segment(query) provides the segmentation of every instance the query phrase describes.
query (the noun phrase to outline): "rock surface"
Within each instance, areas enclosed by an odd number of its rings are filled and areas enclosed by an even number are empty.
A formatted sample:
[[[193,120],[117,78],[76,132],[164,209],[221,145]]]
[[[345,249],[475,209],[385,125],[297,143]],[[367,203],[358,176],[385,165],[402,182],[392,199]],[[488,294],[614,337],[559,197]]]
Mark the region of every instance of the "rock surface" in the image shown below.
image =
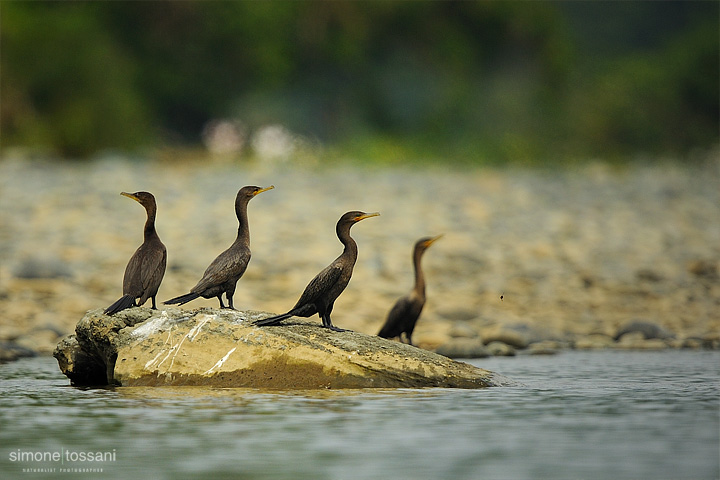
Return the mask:
[[[111,316],[104,315],[101,309],[89,311],[77,325],[76,334],[62,339],[54,353],[61,370],[76,385],[112,384],[126,386],[164,386],[195,385],[225,387],[298,388],[437,387],[478,388],[515,384],[510,380],[491,372],[404,344],[356,332],[332,332],[309,320],[292,318],[281,326],[256,328],[251,321],[271,315],[263,312],[218,310],[205,308],[190,310],[172,308],[156,311],[145,308],[132,308]]]

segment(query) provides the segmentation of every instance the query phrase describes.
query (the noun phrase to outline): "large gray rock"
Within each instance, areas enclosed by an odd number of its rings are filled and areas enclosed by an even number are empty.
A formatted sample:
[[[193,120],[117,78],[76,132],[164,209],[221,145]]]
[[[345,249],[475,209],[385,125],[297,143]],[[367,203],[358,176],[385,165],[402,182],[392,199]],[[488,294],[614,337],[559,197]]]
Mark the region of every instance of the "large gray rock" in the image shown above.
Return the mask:
[[[405,344],[355,332],[334,332],[321,327],[319,322],[293,318],[281,326],[256,328],[251,321],[271,315],[263,312],[219,310],[212,309],[184,310],[171,307],[158,312],[146,308],[131,308],[111,317],[103,314],[101,309],[89,311],[77,325],[75,334],[61,340],[54,353],[61,370],[76,385],[114,384],[128,386],[199,385],[225,387],[303,388],[428,387],[478,388],[516,384],[505,377]]]
[[[674,333],[653,322],[642,320],[635,320],[626,324],[619,328],[614,337],[614,340],[619,341],[624,335],[634,333],[642,334],[642,336],[645,340],[656,339],[663,340],[673,338],[675,337]]]

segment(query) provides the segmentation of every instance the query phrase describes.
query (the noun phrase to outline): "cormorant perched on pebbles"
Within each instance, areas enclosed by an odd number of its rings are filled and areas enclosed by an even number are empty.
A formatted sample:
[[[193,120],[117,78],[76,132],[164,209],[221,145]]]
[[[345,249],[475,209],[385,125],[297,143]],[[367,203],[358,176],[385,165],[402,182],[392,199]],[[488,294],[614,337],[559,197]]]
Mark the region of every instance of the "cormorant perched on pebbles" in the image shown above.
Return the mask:
[[[226,308],[221,296],[225,292],[230,309],[234,309],[233,298],[237,283],[244,273],[248,265],[251,255],[247,208],[249,201],[257,195],[274,188],[274,186],[263,188],[255,186],[245,186],[238,191],[235,202],[235,210],[239,225],[236,240],[230,247],[215,258],[212,263],[208,266],[199,282],[188,293],[163,302],[167,304],[175,304],[182,305],[199,297],[210,298],[217,297],[220,303],[220,308]]]
[[[155,229],[155,221],[157,209],[155,197],[149,192],[142,191],[134,193],[121,192],[121,194],[138,202],[146,209],[147,217],[144,227],[144,241],[129,260],[124,274],[123,285],[123,296],[105,310],[105,314],[112,315],[122,310],[135,306],[142,306],[149,297],[152,301],[152,308],[156,309],[156,295],[165,272],[167,259],[166,247],[161,241]]]
[[[413,254],[413,262],[415,274],[415,283],[414,287],[410,293],[398,299],[390,311],[384,325],[377,335],[384,338],[392,338],[399,337],[402,342],[402,334],[405,333],[408,344],[412,345],[411,337],[416,324],[426,301],[425,288],[425,280],[421,265],[421,259],[423,254],[430,245],[443,236],[441,235],[434,237],[426,237],[422,238],[415,243]]]
[[[293,316],[309,317],[317,313],[321,317],[323,326],[334,331],[346,331],[333,325],[330,317],[335,301],[348,285],[357,259],[358,251],[357,245],[350,235],[350,230],[353,225],[361,220],[379,215],[379,213],[366,213],[359,211],[351,211],[344,214],[337,223],[336,228],[337,236],[344,246],[342,254],[312,279],[293,308],[287,313],[255,321],[255,325],[261,326],[276,325],[282,321]]]

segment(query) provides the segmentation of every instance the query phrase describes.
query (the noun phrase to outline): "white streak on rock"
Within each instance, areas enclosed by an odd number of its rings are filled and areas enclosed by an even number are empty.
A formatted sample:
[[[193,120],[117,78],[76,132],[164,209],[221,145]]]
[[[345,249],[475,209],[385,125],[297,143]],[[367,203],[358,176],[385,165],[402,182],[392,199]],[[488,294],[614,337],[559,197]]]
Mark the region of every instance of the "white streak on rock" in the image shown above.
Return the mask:
[[[172,326],[168,332],[168,336],[163,346],[156,356],[151,360],[146,363],[144,367],[148,371],[157,361],[160,356],[164,351],[165,346],[169,343],[171,334],[172,334]],[[167,355],[166,357],[163,361],[167,359]]]
[[[204,325],[208,322],[216,317],[215,315],[204,315],[201,321],[196,325],[176,344],[171,347],[170,351],[163,361],[158,364],[158,367],[174,352],[169,366],[168,366],[167,372],[173,367],[175,359],[181,347],[185,340],[189,338],[191,342],[197,336]]]
[[[224,363],[229,357],[236,349],[238,347],[234,347],[224,356],[212,367],[204,373],[206,375],[212,373],[213,370],[222,366]]]

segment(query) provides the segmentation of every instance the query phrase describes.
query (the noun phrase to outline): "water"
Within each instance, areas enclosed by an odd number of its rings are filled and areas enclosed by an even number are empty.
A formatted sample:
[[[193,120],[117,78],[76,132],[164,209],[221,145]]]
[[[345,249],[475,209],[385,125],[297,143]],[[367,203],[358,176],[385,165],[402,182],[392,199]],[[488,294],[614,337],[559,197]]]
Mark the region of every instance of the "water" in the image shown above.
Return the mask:
[[[70,387],[51,358],[37,358],[0,366],[0,478],[243,478],[332,479],[400,478],[427,479],[715,479],[719,477],[720,352],[569,352],[549,357],[494,358],[472,362],[522,382],[526,386],[474,390],[426,389],[273,392],[248,389],[155,388],[81,389]],[[81,460],[81,453],[104,454],[105,462]],[[46,461],[30,459],[18,460],[22,454],[46,455]],[[55,453],[63,460],[55,462],[49,455]]]

